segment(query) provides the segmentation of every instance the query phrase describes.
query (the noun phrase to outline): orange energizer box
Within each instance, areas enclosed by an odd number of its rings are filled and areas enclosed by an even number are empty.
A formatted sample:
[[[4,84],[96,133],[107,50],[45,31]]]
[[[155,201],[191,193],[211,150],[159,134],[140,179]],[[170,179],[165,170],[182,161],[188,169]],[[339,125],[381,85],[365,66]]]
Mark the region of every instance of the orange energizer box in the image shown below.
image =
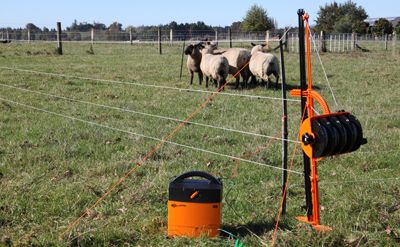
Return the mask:
[[[219,235],[219,230],[221,223],[222,182],[210,174],[205,172],[197,171],[192,171],[183,174],[177,177],[170,183],[169,188],[168,213],[168,237],[182,236],[189,237],[198,237],[202,236],[215,237]],[[204,179],[190,179],[194,177],[200,177]]]

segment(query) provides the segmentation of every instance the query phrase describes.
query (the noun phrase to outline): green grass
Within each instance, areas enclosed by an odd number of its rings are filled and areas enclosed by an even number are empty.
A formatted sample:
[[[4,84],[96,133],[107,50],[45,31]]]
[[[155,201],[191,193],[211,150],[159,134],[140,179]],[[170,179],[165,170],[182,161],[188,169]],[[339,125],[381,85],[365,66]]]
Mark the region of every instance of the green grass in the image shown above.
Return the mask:
[[[117,246],[123,245],[144,246],[233,246],[227,237],[212,239],[166,239],[168,184],[173,177],[189,170],[204,170],[221,177],[224,183],[223,228],[239,236],[246,246],[258,246],[270,242],[281,196],[280,170],[243,162],[238,165],[234,160],[169,144],[165,144],[121,185],[100,204],[68,235],[61,235],[73,221],[116,181],[155,146],[158,142],[53,115],[2,101],[0,105],[0,244],[56,246],[94,245]],[[346,54],[323,54],[322,58],[339,105],[335,106],[316,57],[313,57],[313,78],[318,90],[327,100],[332,110],[345,109],[358,116],[369,143],[356,152],[324,160],[319,163],[321,222],[334,228],[332,232],[318,233],[307,225],[297,222],[293,217],[306,214],[301,207],[304,203],[303,177],[295,173],[291,174],[286,218],[282,219],[276,245],[301,246],[395,246],[399,244],[400,228],[399,180],[391,179],[400,177],[399,165],[400,111],[398,81],[399,76],[400,56],[391,52],[373,52]],[[163,46],[163,55],[158,55],[157,47],[152,45],[120,45],[95,44],[91,55],[89,44],[64,44],[64,56],[54,55],[54,44],[12,44],[0,45],[0,66],[111,80],[205,90],[196,80],[192,86],[188,85],[188,72],[179,80],[181,46]],[[0,69],[0,83],[36,91],[112,106],[183,119],[196,109],[206,98],[206,94],[134,86],[44,75]],[[158,138],[165,137],[178,123],[27,92],[0,86],[0,97],[57,113]],[[263,99],[252,99],[220,95],[191,121],[275,136],[280,136],[281,110],[280,102]],[[268,139],[191,125],[187,125],[171,141],[239,157],[267,143]],[[274,141],[269,148],[247,159],[279,167],[281,162],[280,141]],[[298,54],[286,54],[287,81],[292,86],[298,86]],[[299,123],[300,107],[298,103],[289,102],[290,139],[295,139]],[[229,85],[225,92],[280,97],[281,92],[261,87],[240,91]],[[302,171],[302,160],[297,155],[292,170]]]

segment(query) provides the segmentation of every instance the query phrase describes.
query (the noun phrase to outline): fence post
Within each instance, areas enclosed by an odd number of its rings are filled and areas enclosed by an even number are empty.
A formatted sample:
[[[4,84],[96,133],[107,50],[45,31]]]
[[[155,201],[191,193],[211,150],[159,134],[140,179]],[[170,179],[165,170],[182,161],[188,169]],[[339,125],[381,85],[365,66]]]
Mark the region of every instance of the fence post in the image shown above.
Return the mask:
[[[30,29],[27,30],[27,35],[28,43],[30,43],[30,35],[31,37],[30,33]]]
[[[286,32],[285,37],[284,47],[284,51],[289,52],[288,41],[289,43],[289,37],[288,32]]]
[[[231,28],[229,28],[228,31],[229,47],[232,48],[232,37]]]
[[[162,28],[158,27],[158,43],[159,53],[161,56],[162,52],[161,37],[161,29]]]
[[[342,37],[342,52],[346,51],[345,50],[345,40],[346,34],[343,34]]]
[[[329,52],[332,52],[332,45],[333,41],[333,37],[330,33],[330,41],[329,48]]]
[[[9,31],[7,29],[6,34],[7,41],[9,41],[10,40],[9,35]]]
[[[170,45],[172,45],[173,39],[173,29],[170,29]]]
[[[267,47],[269,43],[269,39],[270,33],[268,29],[266,32],[265,42],[266,40]]]
[[[385,51],[387,51],[388,43],[388,34],[385,34]]]
[[[292,52],[295,52],[294,45],[295,42],[294,33],[291,33],[291,40],[290,38],[291,42],[291,48]]]
[[[64,54],[63,53],[62,48],[62,44],[61,29],[61,22],[57,22],[57,53],[60,55]]]
[[[216,28],[215,33],[215,41],[218,42],[218,31]]]
[[[393,32],[392,37],[392,47],[393,55],[394,55],[396,51],[396,47],[397,35],[395,32]]]
[[[353,32],[351,36],[351,51],[354,51],[355,49],[356,40],[355,39],[355,32]]]
[[[321,42],[320,46],[321,52],[327,52],[326,41],[326,36],[324,31],[321,31],[320,34],[320,38]]]
[[[94,28],[91,28],[91,43],[93,46],[94,40]]]
[[[130,28],[129,31],[129,39],[131,46],[133,43],[133,37],[132,32],[132,28]]]

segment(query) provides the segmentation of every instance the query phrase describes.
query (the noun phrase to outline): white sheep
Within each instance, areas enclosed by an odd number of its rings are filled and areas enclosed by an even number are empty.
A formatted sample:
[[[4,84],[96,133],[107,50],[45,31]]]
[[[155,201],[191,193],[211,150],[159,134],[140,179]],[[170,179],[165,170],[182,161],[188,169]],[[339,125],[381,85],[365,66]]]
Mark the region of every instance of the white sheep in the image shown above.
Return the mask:
[[[216,49],[216,45],[208,43],[201,51],[202,55],[202,59],[200,65],[201,70],[206,77],[206,87],[208,87],[208,80],[211,79],[216,81],[218,88],[222,87],[229,73],[229,63],[226,57],[220,55],[216,55],[212,53]]]
[[[233,75],[237,74],[240,69],[242,69],[239,76],[238,74],[236,77],[236,88],[240,87],[239,86],[240,74],[242,77],[244,86],[247,87],[247,83],[250,76],[249,66],[249,62],[251,57],[251,53],[247,49],[241,48],[230,48],[223,53],[223,56],[226,57],[229,63],[229,74]]]
[[[200,48],[202,48],[202,43],[197,43],[199,44],[191,44],[187,46],[184,52],[188,56],[187,63],[187,68],[189,72],[191,75],[190,80],[190,84],[194,83],[193,82],[194,72],[198,73],[199,83],[201,86],[203,78],[203,74],[200,68],[201,58],[202,60],[202,55],[200,51]]]
[[[269,81],[270,83],[269,77],[272,73],[276,77],[276,82],[275,86],[277,90],[280,73],[280,69],[279,62],[278,58],[274,55],[269,53],[264,53],[263,50],[264,45],[257,45],[250,43],[254,46],[251,51],[251,60],[250,58],[249,68],[252,74],[261,78],[262,81],[267,81],[267,87],[269,87]]]

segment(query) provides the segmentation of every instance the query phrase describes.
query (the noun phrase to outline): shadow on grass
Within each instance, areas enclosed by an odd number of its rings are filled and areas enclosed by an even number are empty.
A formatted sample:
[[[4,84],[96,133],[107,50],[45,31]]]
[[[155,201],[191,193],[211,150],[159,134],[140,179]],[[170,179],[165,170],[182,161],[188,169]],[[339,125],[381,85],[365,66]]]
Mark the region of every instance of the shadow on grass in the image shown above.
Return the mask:
[[[257,235],[261,235],[267,232],[272,231],[274,230],[276,222],[274,220],[272,221],[251,222],[243,225],[222,225],[222,229],[227,231],[237,236],[241,236],[242,237],[248,235],[256,234]],[[291,228],[289,228],[287,224],[283,223],[279,223],[278,225],[279,229],[286,230],[291,230]],[[221,231],[221,236],[225,236],[228,237],[228,234],[225,233]]]
[[[275,90],[275,83],[273,82],[268,84],[270,85],[267,88],[267,84],[259,83],[249,83],[248,82],[247,87],[244,88],[244,86],[241,82],[238,88],[236,88],[236,84],[234,83],[229,83],[227,86],[232,90],[239,90],[237,91],[244,90],[251,90],[257,88],[264,88],[270,90]],[[286,91],[289,91],[295,89],[300,89],[300,85],[298,85],[286,84]],[[314,84],[313,89],[317,90],[322,89],[318,86],[315,86]],[[278,83],[278,90],[281,90],[281,83]]]

